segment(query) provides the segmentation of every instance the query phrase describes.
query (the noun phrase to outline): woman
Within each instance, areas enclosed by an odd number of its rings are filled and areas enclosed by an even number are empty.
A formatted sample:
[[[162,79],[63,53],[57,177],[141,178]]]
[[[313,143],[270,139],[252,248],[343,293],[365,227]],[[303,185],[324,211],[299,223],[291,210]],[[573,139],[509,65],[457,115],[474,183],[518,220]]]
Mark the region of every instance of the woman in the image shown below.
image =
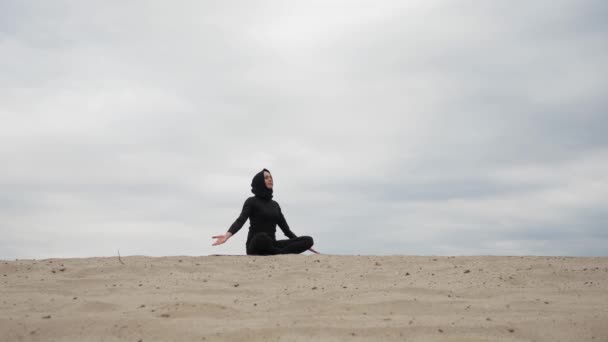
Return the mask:
[[[264,169],[255,175],[251,183],[253,196],[248,198],[245,202],[241,213],[239,216],[224,235],[213,236],[216,241],[212,244],[213,246],[222,244],[239,231],[249,217],[250,223],[249,231],[246,243],[246,251],[248,255],[266,255],[289,254],[298,254],[308,250],[318,254],[318,252],[311,248],[313,245],[313,239],[309,236],[305,236],[297,237],[290,229],[282,213],[279,205],[276,201],[272,200],[273,186],[273,179],[268,169]],[[285,240],[276,240],[276,226],[277,224],[289,239]]]

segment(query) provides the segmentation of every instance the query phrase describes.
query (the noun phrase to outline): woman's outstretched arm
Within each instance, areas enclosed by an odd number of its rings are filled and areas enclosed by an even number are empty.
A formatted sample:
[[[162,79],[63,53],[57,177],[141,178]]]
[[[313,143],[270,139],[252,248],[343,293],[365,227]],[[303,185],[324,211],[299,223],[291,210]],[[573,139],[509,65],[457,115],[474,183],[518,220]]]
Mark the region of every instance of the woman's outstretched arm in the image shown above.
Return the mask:
[[[245,202],[243,206],[242,210],[239,216],[224,235],[216,235],[211,238],[218,239],[211,245],[213,246],[225,243],[230,237],[238,232],[242,227],[249,217],[251,212],[251,198],[248,198]]]

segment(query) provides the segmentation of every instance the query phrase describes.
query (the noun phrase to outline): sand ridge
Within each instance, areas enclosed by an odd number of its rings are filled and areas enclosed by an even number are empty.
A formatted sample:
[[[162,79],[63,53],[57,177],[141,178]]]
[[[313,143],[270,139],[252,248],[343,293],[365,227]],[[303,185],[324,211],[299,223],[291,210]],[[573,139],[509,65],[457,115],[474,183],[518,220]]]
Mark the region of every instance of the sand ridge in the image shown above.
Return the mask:
[[[477,256],[473,257],[284,255],[280,256],[188,256],[155,257],[133,256],[100,258],[30,260],[0,261],[0,341],[345,341],[608,341],[608,258]]]

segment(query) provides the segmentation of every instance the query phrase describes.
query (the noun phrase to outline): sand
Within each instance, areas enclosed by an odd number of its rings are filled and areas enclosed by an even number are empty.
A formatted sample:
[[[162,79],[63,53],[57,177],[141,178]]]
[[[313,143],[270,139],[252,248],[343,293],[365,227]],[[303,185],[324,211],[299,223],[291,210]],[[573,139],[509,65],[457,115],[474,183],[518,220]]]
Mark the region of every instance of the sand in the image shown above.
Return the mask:
[[[538,257],[456,257],[290,255],[282,256],[121,257],[99,258],[1,261],[0,266],[0,341],[332,341],[608,341],[608,258]]]

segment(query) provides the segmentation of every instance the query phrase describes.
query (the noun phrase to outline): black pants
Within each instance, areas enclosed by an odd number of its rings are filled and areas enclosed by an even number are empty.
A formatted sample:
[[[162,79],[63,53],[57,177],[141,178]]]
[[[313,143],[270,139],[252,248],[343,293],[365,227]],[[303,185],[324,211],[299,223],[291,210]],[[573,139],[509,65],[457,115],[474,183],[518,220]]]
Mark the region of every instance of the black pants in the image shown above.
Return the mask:
[[[253,236],[250,242],[247,246],[247,255],[266,255],[289,254],[299,254],[307,250],[313,246],[313,238],[309,236],[302,236],[285,240],[275,240],[266,233],[258,233]]]

